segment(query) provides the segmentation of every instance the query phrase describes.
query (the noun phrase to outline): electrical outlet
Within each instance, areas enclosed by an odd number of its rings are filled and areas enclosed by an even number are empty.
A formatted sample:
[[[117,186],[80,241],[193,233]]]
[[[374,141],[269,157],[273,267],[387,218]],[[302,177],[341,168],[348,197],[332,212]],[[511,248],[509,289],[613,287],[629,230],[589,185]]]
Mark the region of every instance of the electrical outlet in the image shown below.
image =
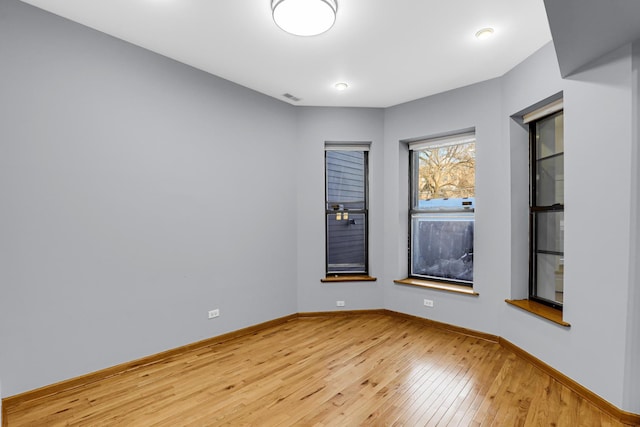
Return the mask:
[[[220,312],[219,309],[216,309],[208,311],[208,318],[211,319],[215,318],[220,316]]]
[[[434,302],[433,300],[425,299],[424,300],[424,306],[429,307],[434,307]]]
[[[345,305],[345,301],[336,301],[336,306],[339,307],[344,307]]]

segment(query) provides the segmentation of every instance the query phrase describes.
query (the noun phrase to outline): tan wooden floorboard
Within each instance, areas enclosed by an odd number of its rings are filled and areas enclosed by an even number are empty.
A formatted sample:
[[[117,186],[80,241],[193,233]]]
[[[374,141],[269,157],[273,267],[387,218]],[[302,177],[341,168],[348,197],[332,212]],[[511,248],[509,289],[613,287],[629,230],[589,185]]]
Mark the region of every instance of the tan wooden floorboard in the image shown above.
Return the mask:
[[[188,352],[72,390],[18,405],[10,409],[7,418],[8,426],[224,426],[502,426],[622,426],[617,421],[521,358],[493,342],[436,328],[409,320],[386,315],[369,314],[359,316],[300,318],[249,335]]]

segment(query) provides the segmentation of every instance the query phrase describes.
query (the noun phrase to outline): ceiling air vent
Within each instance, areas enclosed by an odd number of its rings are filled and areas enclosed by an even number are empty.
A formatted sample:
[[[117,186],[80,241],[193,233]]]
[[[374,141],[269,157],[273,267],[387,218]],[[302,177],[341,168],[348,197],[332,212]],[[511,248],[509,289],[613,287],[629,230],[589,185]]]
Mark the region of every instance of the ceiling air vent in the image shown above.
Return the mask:
[[[299,98],[289,93],[286,93],[282,95],[282,96],[291,100],[292,101],[297,102],[301,100],[301,98]]]

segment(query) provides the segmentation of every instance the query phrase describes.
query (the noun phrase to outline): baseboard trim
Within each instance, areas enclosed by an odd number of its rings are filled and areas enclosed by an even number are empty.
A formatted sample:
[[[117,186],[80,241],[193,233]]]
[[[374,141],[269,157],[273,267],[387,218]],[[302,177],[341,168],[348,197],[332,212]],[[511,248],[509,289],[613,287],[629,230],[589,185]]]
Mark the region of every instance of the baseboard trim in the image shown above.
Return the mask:
[[[399,312],[388,310],[384,310],[387,314],[392,316],[406,319],[425,324],[432,327],[449,331],[456,333],[486,340],[491,342],[498,343],[499,341],[499,337],[495,335],[490,334],[449,324]]]
[[[94,372],[29,391],[2,399],[2,427],[7,427],[7,414],[11,408],[26,402],[51,396],[61,392],[76,388],[141,367],[161,362],[167,358],[186,352],[217,344],[235,338],[251,334],[270,327],[279,325],[298,318],[350,316],[365,315],[388,315],[424,324],[431,327],[440,329],[493,342],[521,357],[556,380],[622,423],[631,426],[640,426],[640,414],[635,414],[622,410],[539,359],[504,338],[490,334],[408,314],[385,309],[373,309],[371,310],[351,310],[316,312],[303,312],[293,314],[210,338]]]
[[[640,415],[625,411],[612,404],[603,398],[539,359],[504,338],[500,337],[499,342],[502,347],[512,352],[523,359],[524,359],[560,383],[573,391],[603,411],[627,425],[636,426],[640,425]]]
[[[387,310],[381,309],[369,309],[365,310],[347,310],[333,311],[311,312],[301,312],[296,315],[300,318],[317,317],[338,317],[343,316],[366,315],[370,315],[374,314],[379,315],[384,315],[388,314]]]
[[[90,373],[28,391],[2,399],[3,421],[3,427],[5,427],[6,419],[5,415],[12,408],[25,402],[47,397],[66,391],[77,388],[141,367],[159,363],[168,358],[176,355],[214,345],[235,338],[251,334],[270,327],[282,324],[297,318],[297,313],[289,315],[220,335],[192,343],[155,354]]]

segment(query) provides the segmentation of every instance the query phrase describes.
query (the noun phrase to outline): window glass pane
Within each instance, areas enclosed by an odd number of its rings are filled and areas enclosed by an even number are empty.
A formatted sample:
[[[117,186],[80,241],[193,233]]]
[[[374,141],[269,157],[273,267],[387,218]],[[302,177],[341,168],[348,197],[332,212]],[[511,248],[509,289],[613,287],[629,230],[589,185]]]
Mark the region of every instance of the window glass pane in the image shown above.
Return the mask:
[[[564,212],[562,211],[556,212],[550,211],[548,212],[539,212],[535,213],[535,221],[537,240],[537,244],[536,251],[557,252],[564,253],[564,248],[563,244],[564,240]]]
[[[364,213],[341,212],[327,215],[327,254],[328,274],[334,273],[366,273],[366,218]]]
[[[542,119],[536,122],[536,136],[537,140],[536,159],[540,159],[560,153],[564,152],[563,125],[563,112],[560,112],[547,118]]]
[[[563,300],[563,256],[550,254],[536,253],[536,259],[535,282],[536,283],[535,296],[554,302],[562,304]]]
[[[411,271],[412,276],[458,281],[469,284],[473,282],[473,250],[474,218],[473,213],[461,213],[457,214],[412,214],[411,229],[412,236]]]
[[[326,170],[327,188],[326,192],[327,198],[327,210],[352,209],[365,209],[365,152],[361,151],[326,151]]]
[[[444,208],[452,206],[462,206],[462,199],[472,199],[475,195],[475,142],[466,143],[438,145],[413,151],[414,161],[413,209],[419,209]]]
[[[531,184],[533,188],[531,209],[532,235],[530,241],[532,253],[530,271],[530,297],[551,303],[555,306],[562,306],[563,300],[564,244],[564,158],[563,111],[532,123],[531,129],[534,158],[532,164]]]
[[[551,206],[555,204],[564,204],[564,161],[563,112],[560,112],[547,118],[541,119],[535,123],[535,149],[536,157],[535,170],[536,174],[535,179],[535,206]]]
[[[564,154],[559,154],[552,157],[537,160],[536,171],[536,206],[551,206],[555,204],[564,204]]]

